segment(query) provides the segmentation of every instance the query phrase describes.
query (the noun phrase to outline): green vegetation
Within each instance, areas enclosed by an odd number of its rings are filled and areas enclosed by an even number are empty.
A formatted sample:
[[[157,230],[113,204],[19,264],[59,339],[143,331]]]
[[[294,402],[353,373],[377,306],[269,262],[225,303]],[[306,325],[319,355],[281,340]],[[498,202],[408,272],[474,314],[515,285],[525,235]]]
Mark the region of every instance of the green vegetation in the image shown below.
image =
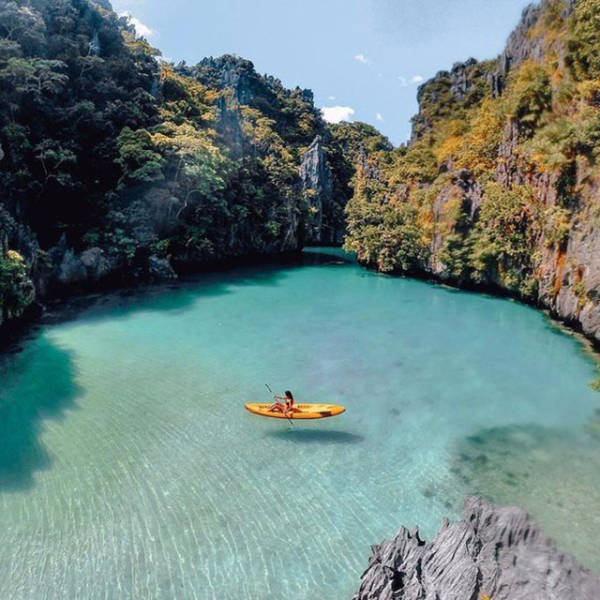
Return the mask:
[[[536,284],[533,275],[532,257],[538,225],[538,219],[532,199],[533,191],[526,186],[518,186],[513,189],[508,189],[495,182],[489,182],[485,188],[479,219],[471,233],[470,248],[470,264],[472,268],[472,279],[478,283],[498,284],[502,287],[528,297],[535,291]]]
[[[419,92],[420,113],[413,119],[413,140],[406,148],[371,153],[367,167],[355,175],[354,196],[347,206],[348,234],[345,245],[366,265],[386,271],[426,271],[462,285],[481,285],[502,288],[524,298],[537,299],[542,253],[555,252],[557,268],[562,268],[564,253],[576,212],[585,209],[582,199],[599,179],[598,158],[600,142],[600,0],[580,0],[570,15],[563,0],[543,0],[537,23],[525,34],[532,47],[541,47],[503,73],[501,60],[478,63],[472,60],[423,84]]]
[[[127,19],[117,17],[106,0],[8,0],[0,5],[0,186],[3,192],[2,205],[18,226],[0,229],[1,264],[0,307],[15,315],[34,295],[17,296],[21,278],[40,277],[30,259],[16,263],[8,257],[7,249],[28,246],[33,257],[38,244],[44,252],[57,247],[43,275],[45,283],[58,286],[56,273],[66,247],[76,254],[65,267],[64,281],[79,280],[88,268],[91,282],[116,271],[134,277],[148,275],[151,255],[167,260],[177,269],[195,268],[204,262],[239,256],[299,250],[303,242],[303,224],[310,218],[309,205],[298,174],[302,157],[316,136],[320,134],[333,175],[333,197],[322,218],[329,227],[343,230],[344,208],[351,195],[354,166],[360,154],[391,149],[390,143],[373,128],[362,124],[340,125],[328,130],[308,90],[286,90],[278,79],[257,74],[251,62],[234,56],[206,59],[194,66],[167,64],[156,59],[159,52],[137,36]],[[92,246],[103,264],[88,263],[85,268],[78,257]]]
[[[22,0],[3,2],[0,17],[0,140],[4,153],[0,181],[6,206],[18,206],[22,219],[36,231],[43,243],[50,242],[64,231],[74,243],[91,219],[99,218],[105,208],[106,194],[114,189],[121,174],[114,160],[118,135],[124,127],[137,128],[156,119],[156,103],[151,89],[159,68],[148,44],[136,42],[131,29],[113,13],[102,6],[82,1],[58,3],[47,1],[33,3]]]
[[[310,144],[319,136],[332,175],[321,220],[327,232],[347,230],[345,245],[366,265],[387,272],[431,272],[456,284],[498,287],[525,298],[535,299],[539,289],[542,255],[555,257],[554,295],[560,291],[567,244],[575,220],[597,220],[597,207],[581,215],[583,200],[598,185],[600,141],[600,0],[579,0],[570,14],[564,0],[543,0],[538,20],[521,41],[536,49],[508,66],[499,59],[480,63],[470,60],[438,75],[419,88],[419,113],[413,120],[413,141],[396,149],[374,128],[361,123],[325,125],[309,91],[284,88],[278,79],[257,74],[251,62],[231,55],[205,59],[196,65],[170,65],[156,59],[159,53],[136,34],[126,18],[119,18],[105,0],[9,0],[0,5],[0,179],[3,207],[17,225],[0,228],[0,303],[5,313],[16,314],[33,298],[25,282],[56,284],[60,268],[65,283],[88,277],[92,283],[112,273],[151,276],[151,263],[182,270],[226,258],[299,250],[318,209],[313,204],[315,189],[303,190],[299,167]],[[34,266],[38,245],[50,257],[42,270]],[[9,248],[27,249],[24,262],[9,257]],[[85,265],[79,256],[93,248]]]
[[[15,251],[10,250],[2,257],[0,257],[0,307],[2,307],[2,312],[0,315],[0,323],[14,315],[18,315],[32,302],[33,296],[33,287],[27,273],[27,267],[22,257]]]
[[[364,123],[343,123],[329,125],[330,136],[327,142],[326,152],[333,176],[333,195],[330,219],[337,223],[346,223],[344,209],[354,192],[356,168],[366,161],[368,156],[380,153],[384,155],[393,148],[389,140],[373,127]]]
[[[385,202],[378,204],[369,201],[359,202],[353,201],[349,206],[347,212],[347,223],[349,235],[346,245],[347,250],[355,252],[361,262],[384,272],[399,270],[406,272],[416,272],[422,269],[429,251],[417,222],[418,212],[414,207],[406,203],[401,203],[395,206]]]
[[[569,34],[567,40],[569,53],[569,63],[577,79],[584,80],[598,79],[600,75],[600,2],[596,0],[578,0],[575,6],[573,18],[569,24]]]

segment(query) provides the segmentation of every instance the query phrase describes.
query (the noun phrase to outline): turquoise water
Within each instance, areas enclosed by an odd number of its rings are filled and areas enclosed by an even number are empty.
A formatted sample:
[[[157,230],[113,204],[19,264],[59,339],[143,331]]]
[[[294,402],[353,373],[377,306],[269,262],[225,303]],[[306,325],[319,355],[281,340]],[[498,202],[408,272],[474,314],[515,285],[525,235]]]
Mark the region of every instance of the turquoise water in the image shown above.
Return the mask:
[[[101,300],[66,322],[44,326],[20,353],[3,357],[0,374],[0,599],[43,599],[347,599],[356,588],[373,544],[394,533],[400,525],[420,525],[425,536],[434,534],[443,516],[458,517],[464,495],[478,491],[499,502],[518,502],[526,506],[569,551],[600,571],[600,439],[594,412],[600,405],[600,396],[588,388],[595,367],[578,342],[557,329],[541,313],[513,302],[370,273],[335,257],[319,259],[314,251],[305,264],[241,269],[205,276],[175,286]],[[294,425],[256,417],[243,410],[244,401],[267,401],[265,381],[277,390],[292,389],[299,401],[342,402],[349,410],[339,418]]]

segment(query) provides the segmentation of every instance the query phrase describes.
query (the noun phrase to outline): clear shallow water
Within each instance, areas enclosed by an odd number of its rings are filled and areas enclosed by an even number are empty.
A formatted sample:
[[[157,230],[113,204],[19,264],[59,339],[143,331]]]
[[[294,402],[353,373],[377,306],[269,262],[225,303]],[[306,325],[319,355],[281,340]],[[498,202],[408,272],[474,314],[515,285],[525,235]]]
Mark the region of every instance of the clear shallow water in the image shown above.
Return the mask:
[[[355,590],[373,544],[403,525],[419,524],[424,535],[432,536],[443,516],[458,517],[464,495],[478,491],[499,502],[518,502],[526,506],[562,544],[590,566],[600,570],[600,438],[594,416],[600,397],[587,387],[595,368],[576,340],[558,331],[541,313],[510,301],[449,290],[421,282],[376,275],[351,264],[315,260],[301,266],[247,268],[206,276],[176,287],[102,302],[69,321],[43,328],[20,354],[4,357],[0,367],[0,598],[21,599],[67,598],[346,599]],[[253,416],[242,409],[244,401],[267,400],[264,382],[279,390],[291,388],[299,400],[341,402],[349,409],[342,417],[294,426]]]

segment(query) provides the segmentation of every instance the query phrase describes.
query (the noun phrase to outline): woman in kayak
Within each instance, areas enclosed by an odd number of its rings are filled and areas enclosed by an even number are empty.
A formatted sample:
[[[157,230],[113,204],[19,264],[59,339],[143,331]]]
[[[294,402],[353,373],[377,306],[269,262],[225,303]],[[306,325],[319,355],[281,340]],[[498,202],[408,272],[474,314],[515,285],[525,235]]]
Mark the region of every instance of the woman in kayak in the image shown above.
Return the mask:
[[[294,412],[294,399],[291,391],[286,390],[283,396],[274,395],[274,397],[277,401],[269,407],[269,411],[274,412],[281,412],[286,415],[288,415]],[[286,402],[283,405],[282,400]]]

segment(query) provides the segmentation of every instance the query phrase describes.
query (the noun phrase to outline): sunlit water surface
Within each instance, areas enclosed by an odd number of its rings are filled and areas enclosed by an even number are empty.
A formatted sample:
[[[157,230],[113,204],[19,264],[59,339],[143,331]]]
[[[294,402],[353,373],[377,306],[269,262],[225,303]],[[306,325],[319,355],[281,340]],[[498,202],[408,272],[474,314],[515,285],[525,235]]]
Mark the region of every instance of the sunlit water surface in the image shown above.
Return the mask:
[[[523,504],[570,551],[592,568],[600,569],[600,439],[595,414],[600,397],[588,388],[595,367],[578,342],[555,328],[541,313],[511,301],[449,290],[422,282],[378,275],[332,258],[319,260],[315,254],[303,264],[240,269],[134,295],[106,298],[67,321],[43,327],[20,353],[3,357],[0,369],[0,599],[207,599],[343,600],[352,595],[373,545],[403,525],[419,524],[425,537],[435,533],[443,516],[458,517],[465,494],[479,492],[498,502]],[[290,387],[300,401],[343,402],[348,411],[339,418],[294,425],[253,416],[242,408],[245,401],[268,401],[265,383],[280,391]]]

